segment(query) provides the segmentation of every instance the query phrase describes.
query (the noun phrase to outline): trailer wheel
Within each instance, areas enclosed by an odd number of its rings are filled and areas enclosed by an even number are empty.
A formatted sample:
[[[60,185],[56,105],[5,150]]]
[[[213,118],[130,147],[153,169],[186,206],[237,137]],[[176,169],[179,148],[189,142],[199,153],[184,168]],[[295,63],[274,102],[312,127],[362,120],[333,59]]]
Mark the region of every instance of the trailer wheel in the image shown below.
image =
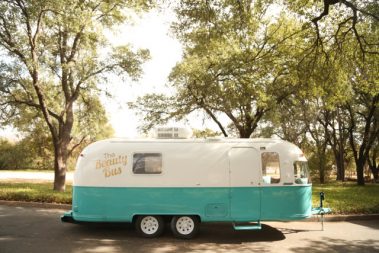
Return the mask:
[[[160,236],[163,233],[164,229],[164,222],[162,217],[160,216],[138,216],[138,217],[135,223],[136,229],[141,236],[148,238],[152,238]]]
[[[190,239],[194,237],[195,237],[198,232],[199,228],[199,221],[197,217],[193,216],[174,216],[171,221],[171,229],[175,237],[182,239]]]

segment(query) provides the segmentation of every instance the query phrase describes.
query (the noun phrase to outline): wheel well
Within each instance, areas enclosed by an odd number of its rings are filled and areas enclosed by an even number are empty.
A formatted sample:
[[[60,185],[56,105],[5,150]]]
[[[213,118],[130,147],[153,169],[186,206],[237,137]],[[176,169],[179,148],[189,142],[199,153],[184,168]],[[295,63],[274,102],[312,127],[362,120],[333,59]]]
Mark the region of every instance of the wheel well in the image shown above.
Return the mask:
[[[201,219],[200,215],[192,215],[197,218],[199,223],[201,223]]]
[[[134,225],[136,221],[138,217],[139,216],[141,215],[139,215],[134,215],[132,218],[132,222]]]

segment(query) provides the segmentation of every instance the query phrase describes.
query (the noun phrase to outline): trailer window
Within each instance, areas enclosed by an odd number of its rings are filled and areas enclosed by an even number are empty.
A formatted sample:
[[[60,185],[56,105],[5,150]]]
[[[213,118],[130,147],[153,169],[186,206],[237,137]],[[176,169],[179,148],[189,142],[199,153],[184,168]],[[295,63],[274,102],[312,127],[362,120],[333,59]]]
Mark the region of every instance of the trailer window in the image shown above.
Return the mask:
[[[261,154],[262,166],[262,174],[263,182],[268,184],[272,184],[279,183],[280,181],[280,165],[279,154],[275,152],[264,152]]]
[[[310,183],[309,172],[308,167],[308,163],[304,161],[296,161],[294,164],[294,171],[295,183],[298,184],[306,184]]]
[[[160,174],[162,171],[162,154],[158,153],[135,153],[133,156],[133,173],[136,174]]]

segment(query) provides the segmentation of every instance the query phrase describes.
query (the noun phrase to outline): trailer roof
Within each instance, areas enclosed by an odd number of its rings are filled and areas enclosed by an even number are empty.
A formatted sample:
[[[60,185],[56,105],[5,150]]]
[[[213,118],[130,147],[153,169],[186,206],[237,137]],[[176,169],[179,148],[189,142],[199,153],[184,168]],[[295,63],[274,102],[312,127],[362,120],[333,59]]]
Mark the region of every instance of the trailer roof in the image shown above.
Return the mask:
[[[206,138],[202,139],[198,138],[190,139],[157,139],[143,138],[139,139],[119,138],[114,138],[110,139],[107,139],[102,141],[113,143],[289,143],[289,142],[282,140],[278,139],[262,138]]]

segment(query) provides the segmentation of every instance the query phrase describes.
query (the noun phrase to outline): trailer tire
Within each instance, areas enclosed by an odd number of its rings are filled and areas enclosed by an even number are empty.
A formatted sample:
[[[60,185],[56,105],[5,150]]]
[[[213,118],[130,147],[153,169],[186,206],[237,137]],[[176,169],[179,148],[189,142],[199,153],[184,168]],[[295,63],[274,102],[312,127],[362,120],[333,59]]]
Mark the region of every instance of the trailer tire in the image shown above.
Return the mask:
[[[182,239],[189,239],[194,238],[197,234],[199,230],[199,219],[195,216],[174,216],[171,221],[171,229],[175,237]]]
[[[152,238],[160,236],[163,233],[164,229],[164,221],[162,217],[161,216],[147,215],[141,215],[143,216],[138,216],[135,222],[135,226],[138,233],[142,236],[146,238]]]

